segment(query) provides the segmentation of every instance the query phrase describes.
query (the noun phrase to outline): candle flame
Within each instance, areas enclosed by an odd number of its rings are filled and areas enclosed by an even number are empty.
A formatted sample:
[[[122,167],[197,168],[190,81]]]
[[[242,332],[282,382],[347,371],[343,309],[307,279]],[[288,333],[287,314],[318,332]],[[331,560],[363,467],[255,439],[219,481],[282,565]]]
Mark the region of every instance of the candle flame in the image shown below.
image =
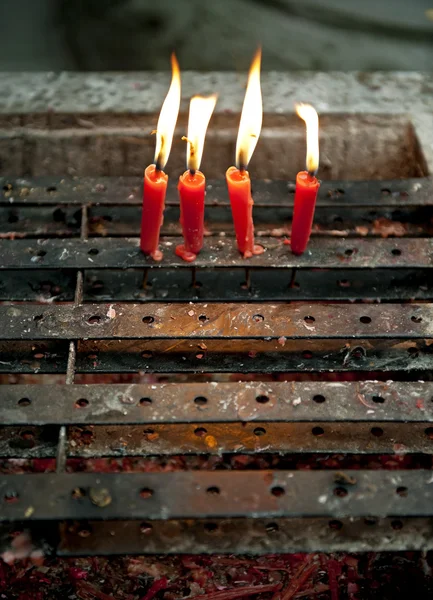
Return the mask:
[[[262,125],[263,112],[260,79],[261,57],[261,48],[259,48],[254,57],[250,67],[247,86],[241,116],[236,147],[236,166],[242,170],[246,169],[252,156],[258,141]]]
[[[216,104],[218,96],[214,94],[206,97],[200,96],[193,96],[190,103],[187,137],[181,138],[187,140],[187,168],[192,172],[199,170],[203,153],[205,137],[209,122]]]
[[[157,168],[161,170],[166,166],[170,152],[175,128],[179,111],[181,95],[181,85],[179,64],[174,53],[171,56],[172,77],[170,87],[161,109],[156,130],[156,145],[154,162]]]
[[[319,125],[318,114],[312,105],[300,103],[296,105],[296,111],[299,117],[305,121],[306,125],[307,150],[306,159],[306,164],[307,170],[310,175],[315,175],[318,169],[319,163]]]

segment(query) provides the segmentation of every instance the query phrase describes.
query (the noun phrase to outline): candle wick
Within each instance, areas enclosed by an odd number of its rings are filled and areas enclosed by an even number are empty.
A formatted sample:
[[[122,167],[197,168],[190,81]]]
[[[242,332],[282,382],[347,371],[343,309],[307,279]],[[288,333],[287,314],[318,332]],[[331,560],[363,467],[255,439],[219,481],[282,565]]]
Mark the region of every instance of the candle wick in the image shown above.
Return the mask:
[[[314,171],[308,170],[308,176],[311,178],[315,178],[316,174],[317,174],[317,170],[312,170]]]
[[[190,170],[190,175],[193,176],[196,174],[196,169],[190,169],[189,172]]]
[[[160,161],[159,158],[155,161],[155,171],[156,173],[162,171],[162,166]]]

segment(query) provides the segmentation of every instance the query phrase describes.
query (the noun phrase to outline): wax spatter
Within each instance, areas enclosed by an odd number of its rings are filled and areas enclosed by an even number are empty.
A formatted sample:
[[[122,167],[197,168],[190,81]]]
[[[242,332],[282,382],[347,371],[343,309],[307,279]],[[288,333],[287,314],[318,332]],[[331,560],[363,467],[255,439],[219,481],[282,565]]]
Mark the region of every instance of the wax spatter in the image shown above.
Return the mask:
[[[163,252],[158,249],[157,249],[150,254],[151,258],[156,261],[159,262],[163,259]]]
[[[176,255],[183,259],[184,261],[189,262],[194,262],[194,260],[198,257],[195,253],[188,251],[183,244],[177,246],[175,251]]]
[[[252,252],[248,250],[243,254],[243,258],[246,259],[250,258],[254,255],[259,255],[264,253],[265,252],[265,248],[263,246],[259,245],[254,245],[253,250]]]

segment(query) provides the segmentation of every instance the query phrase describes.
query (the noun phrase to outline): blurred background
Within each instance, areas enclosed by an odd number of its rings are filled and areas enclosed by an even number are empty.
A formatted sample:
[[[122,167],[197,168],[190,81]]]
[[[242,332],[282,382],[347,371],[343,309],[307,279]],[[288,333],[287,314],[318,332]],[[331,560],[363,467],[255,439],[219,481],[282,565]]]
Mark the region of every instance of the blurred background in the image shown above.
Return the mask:
[[[433,0],[73,0],[0,0],[0,70],[169,70],[169,55],[172,49],[176,51],[183,69],[204,70],[243,70],[247,68],[254,49],[259,42],[263,45],[263,69],[270,70],[312,69],[317,70],[431,70],[433,65]]]

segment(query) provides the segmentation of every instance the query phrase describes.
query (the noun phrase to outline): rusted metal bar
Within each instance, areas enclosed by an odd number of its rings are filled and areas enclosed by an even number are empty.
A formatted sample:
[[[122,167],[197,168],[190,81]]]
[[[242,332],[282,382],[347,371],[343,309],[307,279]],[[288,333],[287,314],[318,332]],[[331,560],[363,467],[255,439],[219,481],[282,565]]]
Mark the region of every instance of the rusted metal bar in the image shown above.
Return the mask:
[[[365,238],[356,240],[340,238],[311,239],[308,249],[302,256],[294,256],[282,240],[273,238],[262,238],[258,241],[265,249],[264,253],[245,259],[238,253],[233,239],[206,238],[204,247],[194,264],[197,268],[212,268],[223,267],[232,269],[249,267],[260,268],[323,268],[334,269],[371,268],[433,268],[433,238],[395,238],[381,239]],[[71,240],[49,239],[36,241],[23,239],[11,240],[0,239],[1,269],[90,269],[160,268],[165,267],[190,269],[192,265],[175,256],[174,249],[182,238],[162,238],[160,246],[165,256],[159,263],[143,255],[139,248],[139,240],[135,238],[95,238],[88,240]]]
[[[174,384],[102,384],[65,386],[59,385],[2,385],[1,425],[48,425],[53,424],[78,425],[93,424],[112,425],[196,423],[263,422],[368,422],[433,422],[433,382],[319,382],[192,383]]]
[[[279,517],[394,517],[430,517],[432,513],[433,491],[431,470],[416,470],[374,471],[356,470],[343,472],[337,471],[202,471],[150,473],[99,474],[87,473],[65,474],[36,474],[15,476],[5,475],[0,480],[1,497],[14,497],[14,502],[3,502],[0,508],[0,518],[7,520],[23,519],[31,506],[31,520],[100,519],[152,519],[250,517],[260,518]]]
[[[146,304],[103,304],[61,305],[46,307],[38,305],[0,306],[0,320],[3,324],[0,339],[78,339],[82,338],[105,339],[242,339],[260,339],[285,338],[284,344],[287,339],[378,338],[420,339],[433,336],[433,304],[374,305],[328,304],[216,304]]]
[[[94,204],[103,205],[118,204],[141,205],[142,179],[138,177],[102,177],[98,178],[80,177],[81,179],[45,176],[28,178],[0,177],[0,203],[9,205],[56,204]],[[382,205],[407,207],[411,205],[428,206],[433,204],[433,183],[430,177],[403,180],[379,181],[323,181],[319,193],[318,206],[369,206]],[[293,203],[294,183],[282,180],[254,180],[254,198],[255,206],[280,206],[286,202],[288,206]],[[207,187],[207,204],[212,205],[228,205],[229,201],[225,180],[209,180]],[[169,182],[166,202],[167,206],[177,206],[179,202],[176,183],[173,178]]]
[[[131,457],[183,455],[203,455],[277,453],[308,454],[322,453],[377,454],[412,453],[433,454],[433,429],[430,422],[411,423],[410,427],[403,423],[372,421],[368,423],[352,422],[285,422],[271,423],[264,421],[230,423],[212,423],[199,420],[191,424],[114,425],[107,426],[95,425],[72,426],[67,433],[64,455],[72,458]],[[52,433],[53,426],[35,427],[29,424],[24,427],[0,427],[0,456],[12,458],[39,458],[56,456]]]
[[[409,548],[413,550],[433,550],[433,520],[428,518],[377,518],[370,516],[364,519],[357,518],[345,519],[313,518],[235,519],[144,521],[84,521],[66,522],[61,525],[61,539],[57,553],[62,556],[134,554],[180,554],[221,553],[258,554],[319,551],[332,552],[403,551]],[[47,522],[47,530],[53,525]]]

